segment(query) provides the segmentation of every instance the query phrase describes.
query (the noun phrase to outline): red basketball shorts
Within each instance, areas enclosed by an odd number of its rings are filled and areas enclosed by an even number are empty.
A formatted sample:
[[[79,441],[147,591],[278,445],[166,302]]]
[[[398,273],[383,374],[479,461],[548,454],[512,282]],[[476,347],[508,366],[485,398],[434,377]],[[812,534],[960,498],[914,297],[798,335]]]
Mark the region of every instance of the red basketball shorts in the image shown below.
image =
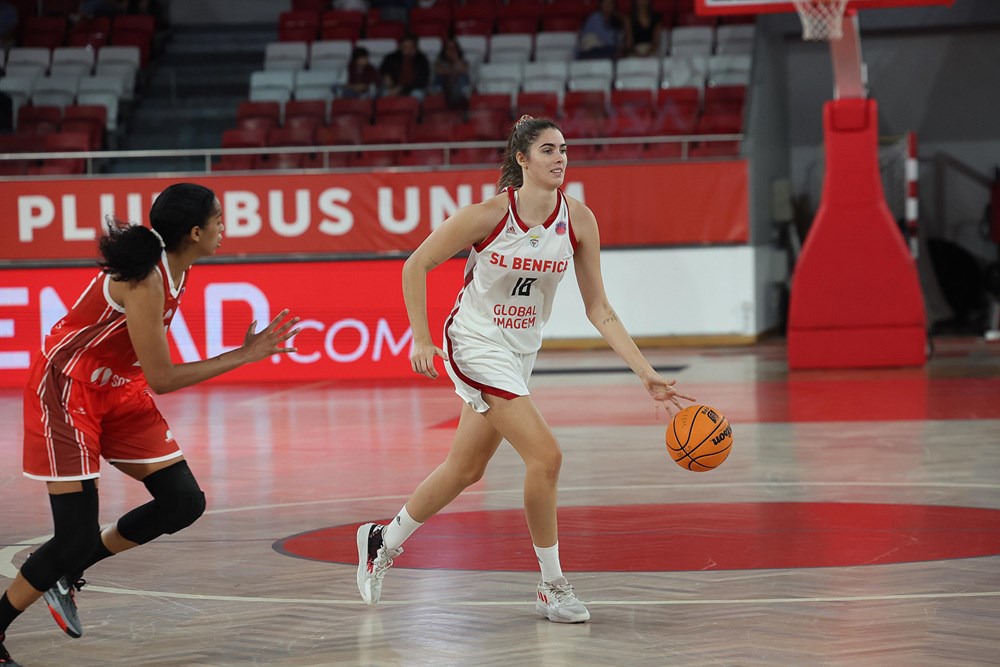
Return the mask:
[[[43,355],[39,355],[32,366],[24,397],[24,426],[23,469],[26,477],[47,481],[73,481],[100,477],[100,457],[112,463],[153,463],[180,457],[182,453],[154,402],[148,384],[140,379],[119,387],[98,389],[69,377],[54,368]]]

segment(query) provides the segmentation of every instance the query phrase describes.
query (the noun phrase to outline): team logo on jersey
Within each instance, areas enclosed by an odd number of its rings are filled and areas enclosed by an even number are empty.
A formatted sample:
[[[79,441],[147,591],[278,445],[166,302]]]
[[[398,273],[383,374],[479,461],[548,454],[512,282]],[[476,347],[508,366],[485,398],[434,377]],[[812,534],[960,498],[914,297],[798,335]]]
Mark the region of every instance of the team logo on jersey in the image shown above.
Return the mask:
[[[566,234],[567,230],[567,223],[563,221],[556,224],[555,229],[556,234],[561,236]]]
[[[540,236],[538,235],[532,235],[534,234],[530,235],[530,245],[533,247],[538,247],[540,240]]]

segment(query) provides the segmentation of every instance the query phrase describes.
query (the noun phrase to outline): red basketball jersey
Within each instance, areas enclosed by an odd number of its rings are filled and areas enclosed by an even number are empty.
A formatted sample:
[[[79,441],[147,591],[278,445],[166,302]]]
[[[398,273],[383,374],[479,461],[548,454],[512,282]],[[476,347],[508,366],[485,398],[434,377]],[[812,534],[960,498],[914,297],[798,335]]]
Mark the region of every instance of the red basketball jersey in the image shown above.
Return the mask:
[[[102,272],[97,275],[67,314],[54,327],[43,343],[42,352],[49,362],[67,376],[75,380],[99,387],[109,386],[117,387],[141,378],[142,372],[127,330],[124,308],[112,301],[109,290],[111,278]],[[179,285],[174,286],[165,251],[157,267],[164,284],[163,324],[165,328],[169,326],[178,307],[188,274],[185,270]]]

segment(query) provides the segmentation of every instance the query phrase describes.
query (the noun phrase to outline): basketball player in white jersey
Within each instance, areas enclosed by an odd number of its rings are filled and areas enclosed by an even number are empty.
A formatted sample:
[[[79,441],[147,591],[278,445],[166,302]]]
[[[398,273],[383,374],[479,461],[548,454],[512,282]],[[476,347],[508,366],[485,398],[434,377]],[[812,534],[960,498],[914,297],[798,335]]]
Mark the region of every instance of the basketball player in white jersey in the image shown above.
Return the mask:
[[[358,587],[365,602],[379,602],[384,575],[402,551],[402,544],[421,525],[481,477],[503,438],[508,441],[525,462],[524,509],[542,575],[537,590],[536,612],[557,623],[586,622],[591,616],[563,575],[558,554],[556,497],[562,455],[556,438],[536,408],[527,386],[557,285],[569,267],[571,257],[589,320],[642,382],[651,396],[671,414],[682,407],[678,399],[695,400],[674,388],[675,381],[663,379],[643,357],[607,300],[600,271],[600,243],[596,218],[587,206],[561,193],[567,161],[565,138],[554,121],[524,116],[515,124],[507,143],[497,197],[463,208],[429,235],[403,266],[403,293],[413,334],[412,370],[435,379],[434,356],[440,356],[464,404],[448,458],[422,482],[392,522],[385,526],[368,523],[358,528]],[[433,344],[426,312],[426,274],[468,246],[473,247],[456,305],[445,325],[443,350]]]

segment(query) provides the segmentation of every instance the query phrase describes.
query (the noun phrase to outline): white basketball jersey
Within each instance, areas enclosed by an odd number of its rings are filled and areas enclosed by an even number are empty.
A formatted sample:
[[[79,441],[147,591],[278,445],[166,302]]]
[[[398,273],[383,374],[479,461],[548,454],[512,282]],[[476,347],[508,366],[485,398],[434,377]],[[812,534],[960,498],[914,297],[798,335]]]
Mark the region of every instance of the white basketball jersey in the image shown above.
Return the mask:
[[[490,235],[471,250],[465,273],[465,285],[459,293],[455,308],[446,326],[446,332],[453,322],[468,330],[500,343],[521,354],[529,354],[538,350],[541,344],[542,328],[549,317],[556,289],[570,265],[576,242],[570,222],[568,201],[560,190],[555,208],[543,224],[529,228],[520,218],[517,211],[517,189],[508,188],[509,205],[507,213]]]

